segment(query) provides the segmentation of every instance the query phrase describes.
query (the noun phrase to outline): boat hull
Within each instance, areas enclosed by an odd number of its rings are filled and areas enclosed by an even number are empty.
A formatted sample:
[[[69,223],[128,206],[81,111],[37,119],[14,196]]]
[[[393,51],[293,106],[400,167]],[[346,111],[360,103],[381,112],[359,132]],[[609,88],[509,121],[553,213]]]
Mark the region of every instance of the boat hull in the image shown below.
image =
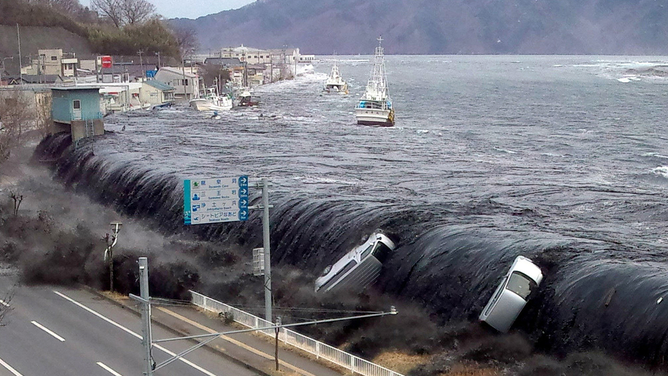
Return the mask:
[[[389,127],[394,126],[394,113],[393,109],[378,109],[360,108],[356,108],[355,113],[357,121],[357,124],[364,125],[371,125]]]
[[[195,99],[190,101],[190,105],[194,108],[199,111],[206,111],[210,110],[211,104],[210,102],[204,99]]]

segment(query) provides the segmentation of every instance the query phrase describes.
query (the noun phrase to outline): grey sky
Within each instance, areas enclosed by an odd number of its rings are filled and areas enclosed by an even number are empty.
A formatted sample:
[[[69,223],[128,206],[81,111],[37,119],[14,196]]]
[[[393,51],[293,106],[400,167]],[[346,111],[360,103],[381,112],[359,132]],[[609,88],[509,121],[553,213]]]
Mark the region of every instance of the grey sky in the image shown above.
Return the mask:
[[[157,12],[166,18],[195,18],[206,15],[220,12],[224,10],[237,9],[254,1],[255,0],[177,0],[148,0],[157,7]],[[90,0],[80,0],[80,3],[85,6],[90,6]]]

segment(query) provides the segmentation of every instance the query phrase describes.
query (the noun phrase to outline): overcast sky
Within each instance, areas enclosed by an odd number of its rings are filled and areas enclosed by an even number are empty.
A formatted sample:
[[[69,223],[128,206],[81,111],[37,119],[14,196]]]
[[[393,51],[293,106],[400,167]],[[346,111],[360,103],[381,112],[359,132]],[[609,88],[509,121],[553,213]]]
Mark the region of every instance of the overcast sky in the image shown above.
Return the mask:
[[[157,7],[157,12],[166,18],[195,18],[206,15],[220,12],[220,11],[239,8],[254,1],[254,0],[177,0],[148,0]],[[80,0],[80,3],[85,6],[90,6],[90,0]]]

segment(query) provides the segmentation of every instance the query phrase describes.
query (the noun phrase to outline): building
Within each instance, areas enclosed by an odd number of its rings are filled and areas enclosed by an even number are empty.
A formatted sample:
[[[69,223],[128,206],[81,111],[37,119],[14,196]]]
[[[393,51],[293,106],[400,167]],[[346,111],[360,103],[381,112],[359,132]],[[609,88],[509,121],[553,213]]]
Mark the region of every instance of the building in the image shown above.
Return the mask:
[[[225,68],[243,67],[243,64],[239,58],[214,57],[212,58],[207,58],[203,61],[205,65],[211,64],[212,65],[219,65]]]
[[[171,86],[175,88],[174,96],[188,100],[199,96],[200,80],[196,72],[195,68],[191,67],[180,68],[172,67],[161,67],[155,75],[155,80]]]
[[[95,136],[104,134],[103,115],[101,111],[100,89],[96,87],[55,87],[51,89],[52,91],[52,117],[54,124],[54,129],[56,132],[65,131],[70,132],[72,136],[72,140],[75,142],[82,138]]]
[[[79,61],[75,53],[63,53],[61,49],[40,49],[38,52],[38,57],[32,60],[30,66],[25,67],[21,67],[21,73],[25,75],[30,75],[39,76],[43,75],[52,76],[59,76],[64,78],[77,76],[77,70],[79,63]]]
[[[163,83],[157,80],[148,80],[143,82],[143,85],[140,91],[140,98],[141,103],[149,104],[151,106],[159,106],[172,103],[175,101],[174,96],[175,88],[169,85]]]

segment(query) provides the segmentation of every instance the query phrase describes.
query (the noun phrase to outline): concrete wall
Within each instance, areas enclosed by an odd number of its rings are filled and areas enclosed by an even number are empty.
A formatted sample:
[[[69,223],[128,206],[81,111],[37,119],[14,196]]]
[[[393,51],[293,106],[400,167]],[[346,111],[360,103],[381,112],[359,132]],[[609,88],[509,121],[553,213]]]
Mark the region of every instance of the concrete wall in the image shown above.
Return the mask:
[[[104,134],[104,125],[102,119],[86,120],[76,120],[72,121],[71,125],[71,129],[72,141],[74,142],[85,137],[90,137]],[[91,130],[94,133],[90,134]]]

